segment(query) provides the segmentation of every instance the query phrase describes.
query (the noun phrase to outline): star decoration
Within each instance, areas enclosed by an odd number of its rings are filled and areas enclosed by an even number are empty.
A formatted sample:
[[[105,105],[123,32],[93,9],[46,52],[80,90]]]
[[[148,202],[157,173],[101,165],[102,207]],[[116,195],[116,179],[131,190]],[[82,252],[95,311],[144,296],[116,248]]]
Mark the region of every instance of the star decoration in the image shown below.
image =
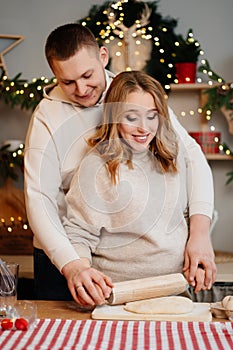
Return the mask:
[[[0,39],[6,39],[11,40],[13,39],[14,41],[9,44],[6,48],[1,51],[0,52],[0,70],[1,68],[3,72],[8,78],[8,73],[4,59],[4,57],[3,56],[17,45],[22,41],[24,40],[24,36],[16,35],[14,35],[0,34]]]

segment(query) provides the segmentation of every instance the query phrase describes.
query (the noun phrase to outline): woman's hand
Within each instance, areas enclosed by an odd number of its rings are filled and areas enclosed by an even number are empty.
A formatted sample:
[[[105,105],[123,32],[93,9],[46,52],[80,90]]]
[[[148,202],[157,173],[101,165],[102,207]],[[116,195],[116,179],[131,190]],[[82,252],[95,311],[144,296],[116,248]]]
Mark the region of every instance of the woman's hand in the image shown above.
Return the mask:
[[[113,286],[111,279],[99,271],[91,267],[88,259],[82,258],[83,259],[78,259],[67,264],[63,267],[62,272],[66,278],[68,285],[70,291],[75,301],[79,304],[83,306],[91,306],[100,305],[105,303],[105,299],[109,297]]]

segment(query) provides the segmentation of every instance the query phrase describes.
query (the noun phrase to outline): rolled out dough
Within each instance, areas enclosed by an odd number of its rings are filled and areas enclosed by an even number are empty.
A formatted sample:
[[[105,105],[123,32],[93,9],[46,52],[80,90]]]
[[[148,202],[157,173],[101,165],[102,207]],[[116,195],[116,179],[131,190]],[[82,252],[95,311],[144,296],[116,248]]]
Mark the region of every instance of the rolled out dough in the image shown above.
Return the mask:
[[[131,312],[142,314],[180,314],[192,312],[193,308],[193,301],[188,298],[180,296],[169,296],[167,297],[160,297],[149,299],[132,302],[127,303],[124,307],[125,310]]]

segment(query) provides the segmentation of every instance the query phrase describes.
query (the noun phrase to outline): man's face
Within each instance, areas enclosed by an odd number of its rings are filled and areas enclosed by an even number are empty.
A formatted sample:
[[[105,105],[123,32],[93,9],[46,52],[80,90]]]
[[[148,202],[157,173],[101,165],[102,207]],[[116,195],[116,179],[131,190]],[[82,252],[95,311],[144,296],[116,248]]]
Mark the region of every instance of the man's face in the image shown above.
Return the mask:
[[[83,48],[75,54],[75,55],[64,61],[58,60],[53,60],[53,72],[58,81],[59,84],[66,96],[72,101],[84,107],[90,107],[96,105],[105,89],[106,85],[104,69],[108,61],[108,54],[106,48],[101,47],[98,55],[93,48]]]

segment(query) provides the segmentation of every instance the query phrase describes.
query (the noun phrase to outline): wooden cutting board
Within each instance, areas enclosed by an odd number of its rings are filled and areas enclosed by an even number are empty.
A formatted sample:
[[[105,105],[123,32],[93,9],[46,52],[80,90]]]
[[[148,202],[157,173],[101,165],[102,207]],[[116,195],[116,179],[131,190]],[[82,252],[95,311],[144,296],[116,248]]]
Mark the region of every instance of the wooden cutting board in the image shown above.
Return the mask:
[[[168,321],[196,321],[203,322],[207,321],[208,322],[212,321],[212,315],[210,309],[210,303],[197,303],[193,302],[194,306],[192,312],[178,315],[174,314],[140,314],[129,312],[124,309],[124,305],[106,305],[98,306],[93,310],[92,315],[92,319],[111,320],[145,320]]]

